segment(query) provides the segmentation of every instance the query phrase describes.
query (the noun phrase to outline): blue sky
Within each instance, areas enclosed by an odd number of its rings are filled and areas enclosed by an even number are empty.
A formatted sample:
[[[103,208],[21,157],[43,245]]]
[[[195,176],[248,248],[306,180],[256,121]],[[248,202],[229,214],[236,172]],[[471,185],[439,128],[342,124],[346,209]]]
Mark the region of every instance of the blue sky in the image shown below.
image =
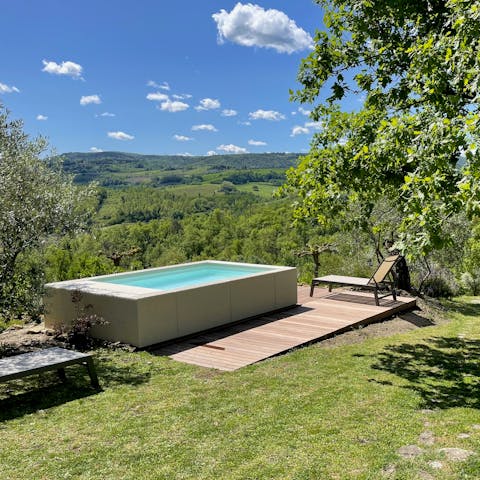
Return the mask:
[[[11,112],[12,118],[23,118],[28,134],[46,136],[57,152],[112,150],[156,154],[200,154],[283,151],[296,152],[306,151],[317,126],[305,114],[308,107],[289,102],[289,89],[298,87],[296,77],[301,60],[309,53],[315,31],[322,28],[322,9],[311,0],[264,0],[252,3],[222,0],[130,1],[113,1],[18,0],[2,4],[0,38],[3,47],[0,69],[0,100]]]

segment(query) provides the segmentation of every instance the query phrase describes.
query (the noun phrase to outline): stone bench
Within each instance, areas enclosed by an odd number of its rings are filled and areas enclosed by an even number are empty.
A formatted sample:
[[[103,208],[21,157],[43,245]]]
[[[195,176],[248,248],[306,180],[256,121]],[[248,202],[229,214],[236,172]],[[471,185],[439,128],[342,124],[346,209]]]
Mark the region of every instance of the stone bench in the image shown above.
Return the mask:
[[[27,353],[0,359],[0,382],[21,378],[46,371],[56,370],[60,378],[64,381],[66,379],[64,367],[75,364],[82,364],[86,366],[93,387],[97,389],[100,388],[93,361],[92,354],[87,354],[56,347],[54,347],[34,352]]]

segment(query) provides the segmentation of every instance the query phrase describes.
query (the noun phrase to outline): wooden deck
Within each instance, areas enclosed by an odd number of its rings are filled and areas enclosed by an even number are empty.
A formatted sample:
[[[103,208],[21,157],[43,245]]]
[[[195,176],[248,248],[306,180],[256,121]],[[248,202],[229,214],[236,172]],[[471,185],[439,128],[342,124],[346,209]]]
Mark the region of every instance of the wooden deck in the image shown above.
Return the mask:
[[[380,306],[376,306],[372,294],[349,291],[336,291],[329,293],[327,289],[316,288],[314,298],[308,297],[309,287],[299,287],[298,298],[299,305],[291,309],[252,319],[155,348],[150,350],[153,354],[166,355],[175,360],[191,364],[228,371],[232,371],[287,351],[293,348],[327,338],[357,326],[379,321],[416,306],[415,298],[405,297],[398,297],[396,302],[388,298],[382,299]]]

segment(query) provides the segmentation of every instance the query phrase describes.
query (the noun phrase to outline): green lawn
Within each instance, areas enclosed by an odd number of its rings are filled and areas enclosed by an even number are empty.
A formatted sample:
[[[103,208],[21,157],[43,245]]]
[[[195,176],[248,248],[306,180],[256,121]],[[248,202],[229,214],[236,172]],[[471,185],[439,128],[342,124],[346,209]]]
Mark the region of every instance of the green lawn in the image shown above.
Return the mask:
[[[361,343],[335,347],[318,344],[230,373],[225,373],[182,364],[146,353],[98,351],[98,371],[104,391],[98,394],[92,391],[81,367],[70,368],[71,385],[59,385],[54,375],[0,385],[0,479],[7,479],[295,479],[416,479],[420,478],[453,479],[479,478],[480,455],[473,455],[463,462],[448,461],[438,449],[445,447],[455,447],[480,452],[480,306],[472,297],[449,303],[449,322],[383,338],[370,338]],[[418,444],[425,452],[412,459],[401,458],[397,453],[399,447]],[[433,433],[434,445],[422,445],[418,436],[426,432]],[[436,469],[430,464],[433,460],[442,462],[442,468]]]

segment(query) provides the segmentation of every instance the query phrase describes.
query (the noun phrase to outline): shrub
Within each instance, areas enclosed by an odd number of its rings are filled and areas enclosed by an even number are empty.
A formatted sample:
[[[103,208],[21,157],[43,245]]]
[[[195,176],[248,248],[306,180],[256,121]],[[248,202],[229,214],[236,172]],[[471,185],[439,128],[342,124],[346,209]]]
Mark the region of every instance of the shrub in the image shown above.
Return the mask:
[[[91,337],[91,328],[98,325],[106,325],[107,323],[104,318],[94,313],[93,312],[93,304],[83,305],[82,302],[83,294],[77,290],[72,293],[71,298],[75,306],[76,313],[75,318],[71,327],[67,332],[66,336],[66,340],[69,345],[78,350],[83,351],[88,350],[93,348],[96,340]]]
[[[455,296],[458,292],[457,291],[456,285],[454,285],[444,276],[440,274],[435,274],[425,280],[423,284],[422,293],[430,297],[437,298],[451,298]]]
[[[480,270],[477,269],[473,274],[469,272],[464,272],[461,276],[460,283],[463,289],[466,294],[470,294],[475,296],[480,293]]]

